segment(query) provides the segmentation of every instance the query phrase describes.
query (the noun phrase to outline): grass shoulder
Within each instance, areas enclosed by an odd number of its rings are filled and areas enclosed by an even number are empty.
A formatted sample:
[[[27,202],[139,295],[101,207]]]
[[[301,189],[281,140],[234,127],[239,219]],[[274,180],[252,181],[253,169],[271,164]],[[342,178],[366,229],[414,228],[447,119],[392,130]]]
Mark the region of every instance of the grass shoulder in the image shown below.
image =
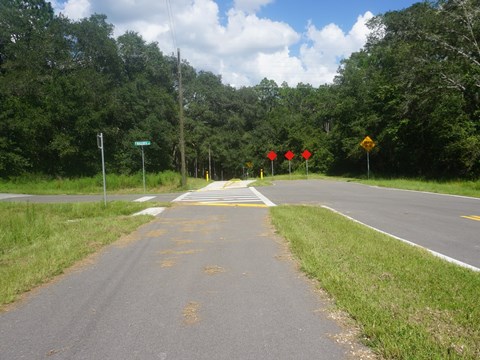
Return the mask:
[[[302,269],[310,276],[318,280],[320,286],[332,296],[339,308],[346,311],[361,327],[366,344],[387,359],[478,359],[480,355],[480,308],[477,303],[480,290],[480,274],[448,263],[423,250],[410,246],[351,221],[326,209],[306,206],[280,206],[271,209],[272,220],[278,232],[287,239],[294,254],[299,260]]]
[[[0,180],[0,193],[10,193],[40,195],[68,195],[99,194],[103,193],[103,178],[101,174],[93,177],[73,178],[52,178],[33,175],[14,178],[7,180]],[[170,171],[152,174],[146,174],[146,194],[172,193],[198,189],[207,184],[206,180],[195,178],[188,178],[186,188],[181,186],[181,178],[180,174]],[[107,189],[107,193],[124,194],[144,194],[143,183],[143,175],[140,173],[131,175],[107,174],[106,179]]]
[[[134,202],[109,202],[106,208],[100,203],[39,204],[23,203],[0,203],[0,227],[2,231],[0,238],[0,309],[4,305],[15,301],[23,293],[39,285],[47,282],[55,276],[60,274],[66,269],[100,248],[117,240],[122,236],[130,233],[141,225],[150,221],[153,217],[145,215],[132,217],[131,214],[149,207],[170,206],[166,204],[147,202],[140,203]]]

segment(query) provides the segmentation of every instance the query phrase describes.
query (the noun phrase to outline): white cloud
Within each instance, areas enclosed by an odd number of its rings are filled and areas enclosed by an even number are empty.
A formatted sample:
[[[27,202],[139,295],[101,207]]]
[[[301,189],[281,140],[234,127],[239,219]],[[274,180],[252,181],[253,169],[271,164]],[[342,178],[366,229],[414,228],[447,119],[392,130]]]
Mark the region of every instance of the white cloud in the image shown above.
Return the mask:
[[[312,24],[308,25],[307,38],[312,45],[302,44],[300,52],[300,57],[308,73],[314,76],[311,81],[318,83],[331,82],[337,71],[339,59],[350,57],[350,54],[361,49],[365,43],[368,35],[370,31],[366,24],[374,15],[370,12],[366,12],[365,14],[358,17],[356,22],[350,31],[346,35],[336,24],[330,24],[319,30]]]
[[[261,19],[254,15],[247,15],[241,11],[231,10],[228,14],[228,25],[224,29],[222,43],[220,50],[222,53],[231,55],[255,52],[261,52],[272,53],[291,45],[300,40],[300,36],[288,25],[280,22],[274,22],[268,19]]]
[[[206,70],[222,76],[224,82],[237,86],[257,85],[264,77],[275,80],[279,85],[285,81],[294,87],[298,82],[309,83],[315,86],[332,81],[337,71],[339,59],[346,57],[363,46],[369,31],[365,23],[373,16],[369,11],[359,17],[348,34],[333,23],[319,29],[313,24],[308,24],[305,34],[298,34],[289,24],[259,17],[256,13],[261,7],[273,2],[273,0],[235,0],[230,10],[222,15],[217,4],[214,0],[169,0],[172,19],[168,15],[167,0],[67,0],[63,6],[58,1],[53,3],[56,10],[75,20],[95,13],[102,13],[107,15],[109,21],[115,25],[115,35],[119,36],[128,30],[137,31],[147,42],[157,42],[164,53],[175,53],[177,45],[182,51],[182,57],[198,70]],[[292,54],[291,50],[293,45],[300,45],[299,54]],[[173,23],[176,43],[173,43],[171,29]]]
[[[89,0],[70,0],[61,5],[59,1],[55,1],[51,4],[64,15],[71,19],[76,20],[87,17],[91,14],[91,6]]]
[[[275,0],[235,0],[235,9],[248,13],[254,13],[258,12],[261,8],[262,7],[268,5],[268,4],[273,2]]]

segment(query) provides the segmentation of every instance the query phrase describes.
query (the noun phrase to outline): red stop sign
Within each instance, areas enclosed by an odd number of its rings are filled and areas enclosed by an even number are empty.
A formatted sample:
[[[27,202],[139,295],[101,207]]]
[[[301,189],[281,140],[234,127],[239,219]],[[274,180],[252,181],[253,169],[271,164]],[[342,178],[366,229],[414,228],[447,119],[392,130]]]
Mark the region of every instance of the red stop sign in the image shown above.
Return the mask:
[[[276,159],[277,155],[274,151],[270,151],[267,156],[271,161],[274,161]]]
[[[285,155],[285,156],[289,161],[293,159],[294,155],[294,153],[293,152],[289,150]]]
[[[307,150],[305,150],[302,154],[303,158],[306,160],[308,160],[311,156],[312,154]]]

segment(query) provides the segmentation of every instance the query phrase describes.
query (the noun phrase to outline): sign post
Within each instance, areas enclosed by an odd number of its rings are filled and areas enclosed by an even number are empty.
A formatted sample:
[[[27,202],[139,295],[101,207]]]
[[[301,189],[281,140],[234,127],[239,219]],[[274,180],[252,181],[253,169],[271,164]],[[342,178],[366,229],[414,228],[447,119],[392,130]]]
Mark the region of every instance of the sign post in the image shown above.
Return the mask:
[[[307,150],[306,150],[302,153],[302,157],[306,160],[306,174],[308,180],[308,160],[311,156],[312,154]]]
[[[249,176],[249,172],[253,167],[253,162],[250,161],[245,163],[245,167],[247,168],[246,178],[248,181]]]
[[[103,133],[99,133],[98,135],[97,133],[97,145],[101,152],[102,166],[103,182],[104,202],[105,208],[107,204],[106,189],[106,176],[105,169],[104,152],[103,137]]]
[[[277,158],[277,154],[273,151],[270,151],[267,156],[271,161],[271,169],[272,179],[274,175],[274,168],[273,161]]]
[[[374,148],[376,144],[373,141],[369,136],[366,136],[362,141],[360,144],[360,146],[364,148],[366,150],[367,156],[367,179],[369,179],[370,171],[370,164],[369,155],[370,151]]]
[[[143,185],[144,193],[146,193],[146,189],[145,172],[144,150],[144,146],[148,146],[152,144],[151,143],[150,141],[135,141],[134,144],[135,146],[139,146],[141,147],[142,157],[142,163],[143,181]]]
[[[294,153],[293,152],[289,150],[285,155],[285,156],[289,162],[289,175],[291,178],[291,160],[293,159],[294,155]]]

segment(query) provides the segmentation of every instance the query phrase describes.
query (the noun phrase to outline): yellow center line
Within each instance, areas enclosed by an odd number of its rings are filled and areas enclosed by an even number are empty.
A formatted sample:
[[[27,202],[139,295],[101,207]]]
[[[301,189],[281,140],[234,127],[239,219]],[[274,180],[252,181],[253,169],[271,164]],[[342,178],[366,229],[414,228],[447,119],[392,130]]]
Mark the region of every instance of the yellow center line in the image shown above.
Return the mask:
[[[472,215],[468,216],[460,216],[463,218],[469,219],[471,220],[480,221],[480,216],[476,215]]]
[[[229,180],[231,181],[227,181],[224,185],[223,188],[225,188],[229,187],[229,186],[241,181],[242,180]]]

